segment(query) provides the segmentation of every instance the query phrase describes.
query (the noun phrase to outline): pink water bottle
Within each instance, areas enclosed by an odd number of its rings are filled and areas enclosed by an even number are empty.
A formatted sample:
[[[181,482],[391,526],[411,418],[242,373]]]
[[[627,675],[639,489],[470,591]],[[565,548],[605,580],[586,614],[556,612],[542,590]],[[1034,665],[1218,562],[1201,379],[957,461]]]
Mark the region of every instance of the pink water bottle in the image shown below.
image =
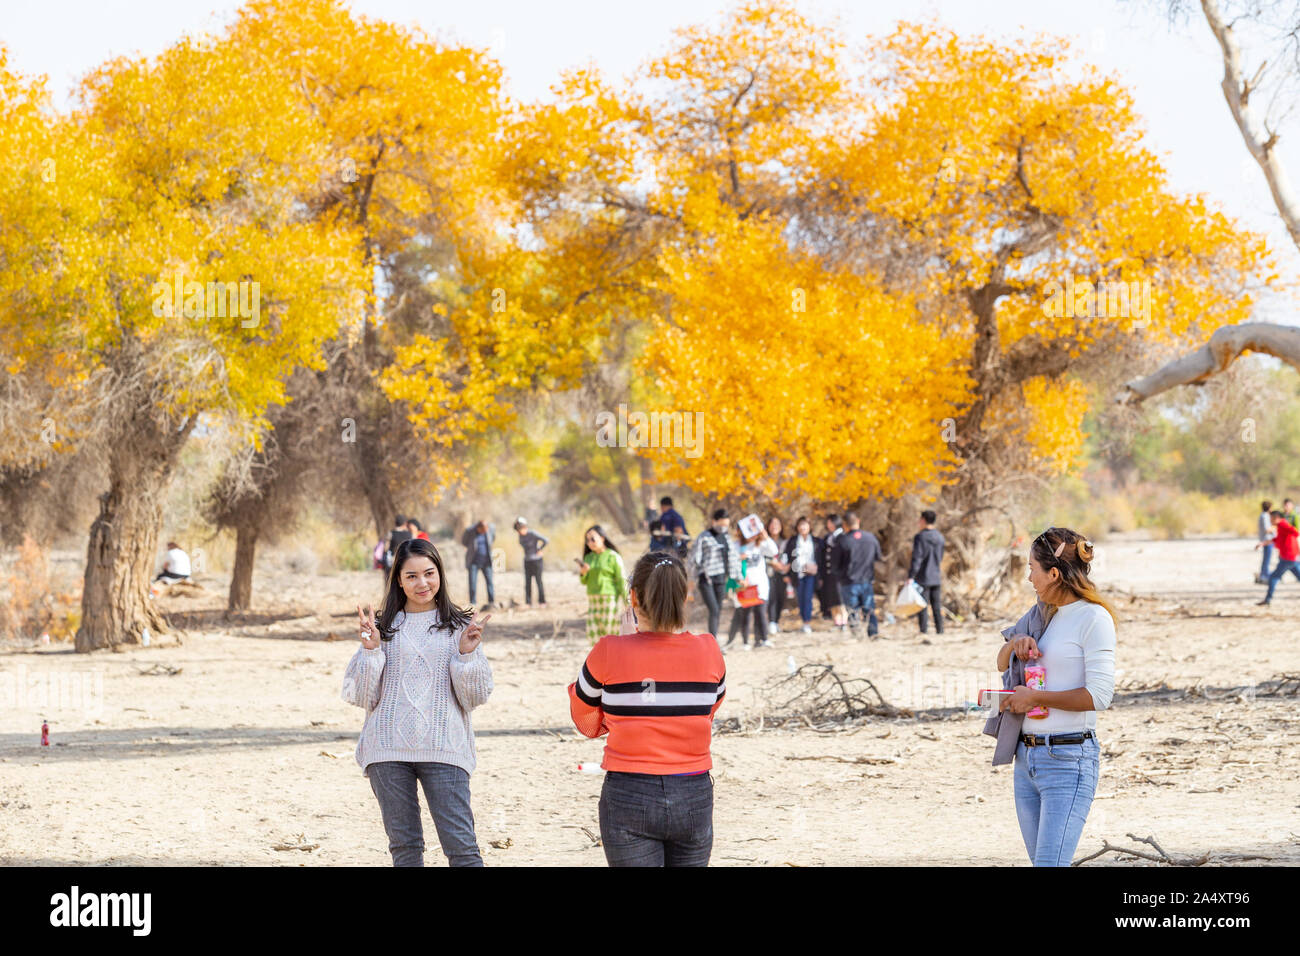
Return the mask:
[[[47,721],[43,719],[42,727],[41,742],[41,746],[45,747],[49,747],[49,730]]]
[[[1045,690],[1046,668],[1040,664],[1026,666],[1025,670],[1026,686],[1032,690]],[[1026,712],[1026,717],[1037,719],[1045,718],[1049,712],[1047,707],[1037,706]]]

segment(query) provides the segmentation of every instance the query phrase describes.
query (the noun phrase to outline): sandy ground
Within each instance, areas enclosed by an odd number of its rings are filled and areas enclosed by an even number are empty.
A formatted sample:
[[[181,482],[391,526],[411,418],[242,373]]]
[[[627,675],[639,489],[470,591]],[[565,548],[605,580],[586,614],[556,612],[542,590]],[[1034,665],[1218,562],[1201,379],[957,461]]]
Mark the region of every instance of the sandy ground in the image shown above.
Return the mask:
[[[212,577],[201,595],[160,599],[180,628],[181,642],[85,657],[58,646],[0,651],[0,864],[387,865],[389,858],[377,804],[352,755],[362,714],[338,698],[342,672],[355,647],[353,606],[377,595],[377,572],[298,575],[266,569],[256,578],[254,611],[232,624],[221,622],[225,581]],[[782,633],[773,649],[728,652],[729,694],[719,718],[738,718],[742,730],[715,736],[715,865],[1026,864],[1012,803],[1010,768],[991,768],[991,741],[964,708],[981,686],[998,686],[993,661],[1002,640],[993,624],[959,624],[924,640],[910,620],[885,627],[875,642],[838,636],[819,621],[813,634]],[[1099,723],[1105,757],[1100,785],[1077,855],[1152,834],[1168,853],[1224,862],[1300,864],[1300,697],[1253,694],[1235,689],[1300,671],[1300,584],[1288,579],[1271,608],[1255,607],[1263,589],[1250,583],[1257,556],[1246,539],[1114,543],[1102,551],[1097,577],[1120,598],[1119,694]],[[552,607],[498,611],[484,641],[497,680],[494,696],[475,716],[480,764],[472,783],[478,835],[488,865],[604,865],[603,853],[583,829],[596,833],[600,775],[578,772],[578,762],[600,761],[602,743],[577,736],[570,726],[565,690],[584,658],[583,599],[573,575],[554,570],[546,576]],[[844,677],[869,677],[892,704],[931,711],[926,717],[868,720],[839,732],[760,727],[759,716],[773,713],[772,683],[807,662],[831,662]],[[521,575],[508,572],[499,578],[499,598],[522,597]],[[444,864],[426,817],[427,862]],[[50,720],[53,747],[39,747],[41,717]]]

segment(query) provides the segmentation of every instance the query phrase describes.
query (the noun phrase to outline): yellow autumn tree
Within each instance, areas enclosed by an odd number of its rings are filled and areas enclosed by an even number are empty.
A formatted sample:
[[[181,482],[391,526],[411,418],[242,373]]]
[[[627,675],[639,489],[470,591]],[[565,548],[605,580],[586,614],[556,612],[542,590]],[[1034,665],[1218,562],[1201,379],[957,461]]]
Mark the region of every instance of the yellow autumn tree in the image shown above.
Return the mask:
[[[952,523],[959,524],[958,557],[972,568],[979,555],[965,545],[977,540],[970,518],[1009,494],[1005,477],[1058,475],[1076,462],[1086,404],[1081,379],[1152,347],[1250,314],[1252,287],[1269,277],[1266,244],[1197,197],[1179,195],[1168,186],[1164,170],[1144,142],[1144,130],[1126,90],[1069,54],[1067,42],[1053,38],[1008,41],[962,36],[932,25],[905,24],[867,47],[878,92],[861,136],[840,140],[818,156],[820,191],[813,204],[846,262],[891,276],[890,287],[914,295],[929,320],[963,342],[975,396],[957,418],[953,445],[962,462],[959,478],[942,497]]]
[[[311,118],[281,85],[261,83],[243,67],[238,51],[213,38],[185,38],[153,60],[116,59],[94,72],[80,85],[80,107],[64,118],[45,112],[46,128],[22,164],[33,194],[4,193],[3,221],[20,225],[21,240],[7,244],[0,288],[0,323],[7,366],[18,375],[45,375],[69,365],[103,411],[110,483],[90,531],[78,651],[137,641],[144,628],[166,629],[147,598],[164,494],[181,449],[203,415],[223,415],[256,429],[268,404],[284,401],[283,379],[297,366],[319,364],[319,346],[338,326],[347,293],[359,284],[360,264],[353,236],[304,217],[299,200],[328,158],[316,146]],[[46,160],[55,171],[48,182],[39,175]]]
[[[499,66],[481,49],[440,42],[420,30],[354,14],[340,0],[257,0],[242,8],[233,30],[251,68],[287,84],[314,119],[332,162],[307,201],[316,220],[354,230],[367,278],[333,376],[354,399],[343,412],[355,422],[355,441],[348,446],[377,531],[386,530],[399,501],[405,506],[416,494],[438,493],[448,472],[446,447],[416,431],[402,386],[408,374],[423,381],[426,369],[435,376],[416,395],[443,415],[432,431],[457,436],[480,433],[497,419],[458,411],[478,408],[484,386],[471,348],[453,340],[445,349],[437,345],[454,329],[448,317],[452,307],[481,285],[467,273],[497,242],[497,231],[505,219],[494,176],[506,108]],[[466,392],[454,409],[440,399]],[[491,313],[491,286],[478,306]]]
[[[830,271],[815,257],[789,247],[777,224],[755,218],[719,223],[702,250],[665,254],[663,290],[673,305],[662,318],[654,349],[642,355],[642,367],[674,411],[697,416],[703,427],[698,448],[674,447],[663,434],[644,453],[655,459],[662,477],[720,498],[787,506],[801,500],[856,501],[864,497],[899,497],[921,482],[933,481],[937,466],[956,464],[933,440],[934,428],[969,396],[969,383],[961,368],[963,346],[922,321],[908,297],[886,293],[874,278]]]
[[[680,30],[673,48],[619,88],[588,75],[560,90],[560,102],[537,111],[546,160],[525,168],[537,211],[576,250],[586,242],[629,275],[634,262],[656,294],[657,329],[639,366],[666,410],[729,410],[699,461],[663,448],[645,452],[702,495],[749,492],[751,497],[841,504],[883,499],[901,529],[915,519],[895,507],[907,491],[937,497],[954,534],[958,568],[977,565],[981,517],[1015,495],[1006,479],[1048,479],[1076,461],[1089,379],[1204,322],[1221,325],[1249,312],[1251,284],[1268,277],[1264,243],[1197,198],[1171,191],[1124,89],[1073,59],[1063,41],[966,39],[934,25],[902,25],[891,35],[851,46],[836,29],[812,23],[790,3],[759,1],[735,6],[717,23]],[[844,432],[857,420],[878,438],[864,453],[836,457],[828,447],[809,454],[805,435]],[[753,402],[788,392],[795,366],[808,399],[787,422]],[[859,373],[850,407],[839,367],[857,362]],[[795,314],[791,298],[806,291],[808,314]],[[629,321],[645,321],[645,311],[627,308]],[[561,263],[575,273],[591,260]],[[806,361],[820,346],[823,362]]]

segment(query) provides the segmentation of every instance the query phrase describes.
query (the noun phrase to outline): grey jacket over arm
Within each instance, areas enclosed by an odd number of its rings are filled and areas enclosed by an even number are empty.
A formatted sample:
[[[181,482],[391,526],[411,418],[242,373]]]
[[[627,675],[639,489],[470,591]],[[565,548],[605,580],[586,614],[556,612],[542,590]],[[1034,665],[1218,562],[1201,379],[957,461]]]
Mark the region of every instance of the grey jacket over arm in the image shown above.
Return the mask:
[[[1011,763],[1014,758],[1025,716],[1009,711],[1001,711],[991,716],[986,722],[983,733],[997,738],[992,762],[994,766]],[[1020,619],[1015,625],[1005,628],[1001,631],[1005,641],[1020,635],[1030,636],[1036,641],[1040,640],[1045,629],[1043,602],[1036,602]],[[1019,685],[1025,684],[1025,664],[1013,653],[1008,667],[1003,673],[1003,690],[1010,690]]]

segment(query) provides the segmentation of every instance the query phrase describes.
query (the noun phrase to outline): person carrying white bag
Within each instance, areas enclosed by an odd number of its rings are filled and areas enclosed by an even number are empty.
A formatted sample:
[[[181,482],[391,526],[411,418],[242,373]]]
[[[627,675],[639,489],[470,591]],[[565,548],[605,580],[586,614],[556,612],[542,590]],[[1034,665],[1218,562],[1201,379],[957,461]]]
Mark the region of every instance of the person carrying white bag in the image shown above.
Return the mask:
[[[909,617],[919,613],[927,607],[927,603],[919,586],[913,581],[908,581],[901,587],[894,601],[894,611],[898,616]]]

